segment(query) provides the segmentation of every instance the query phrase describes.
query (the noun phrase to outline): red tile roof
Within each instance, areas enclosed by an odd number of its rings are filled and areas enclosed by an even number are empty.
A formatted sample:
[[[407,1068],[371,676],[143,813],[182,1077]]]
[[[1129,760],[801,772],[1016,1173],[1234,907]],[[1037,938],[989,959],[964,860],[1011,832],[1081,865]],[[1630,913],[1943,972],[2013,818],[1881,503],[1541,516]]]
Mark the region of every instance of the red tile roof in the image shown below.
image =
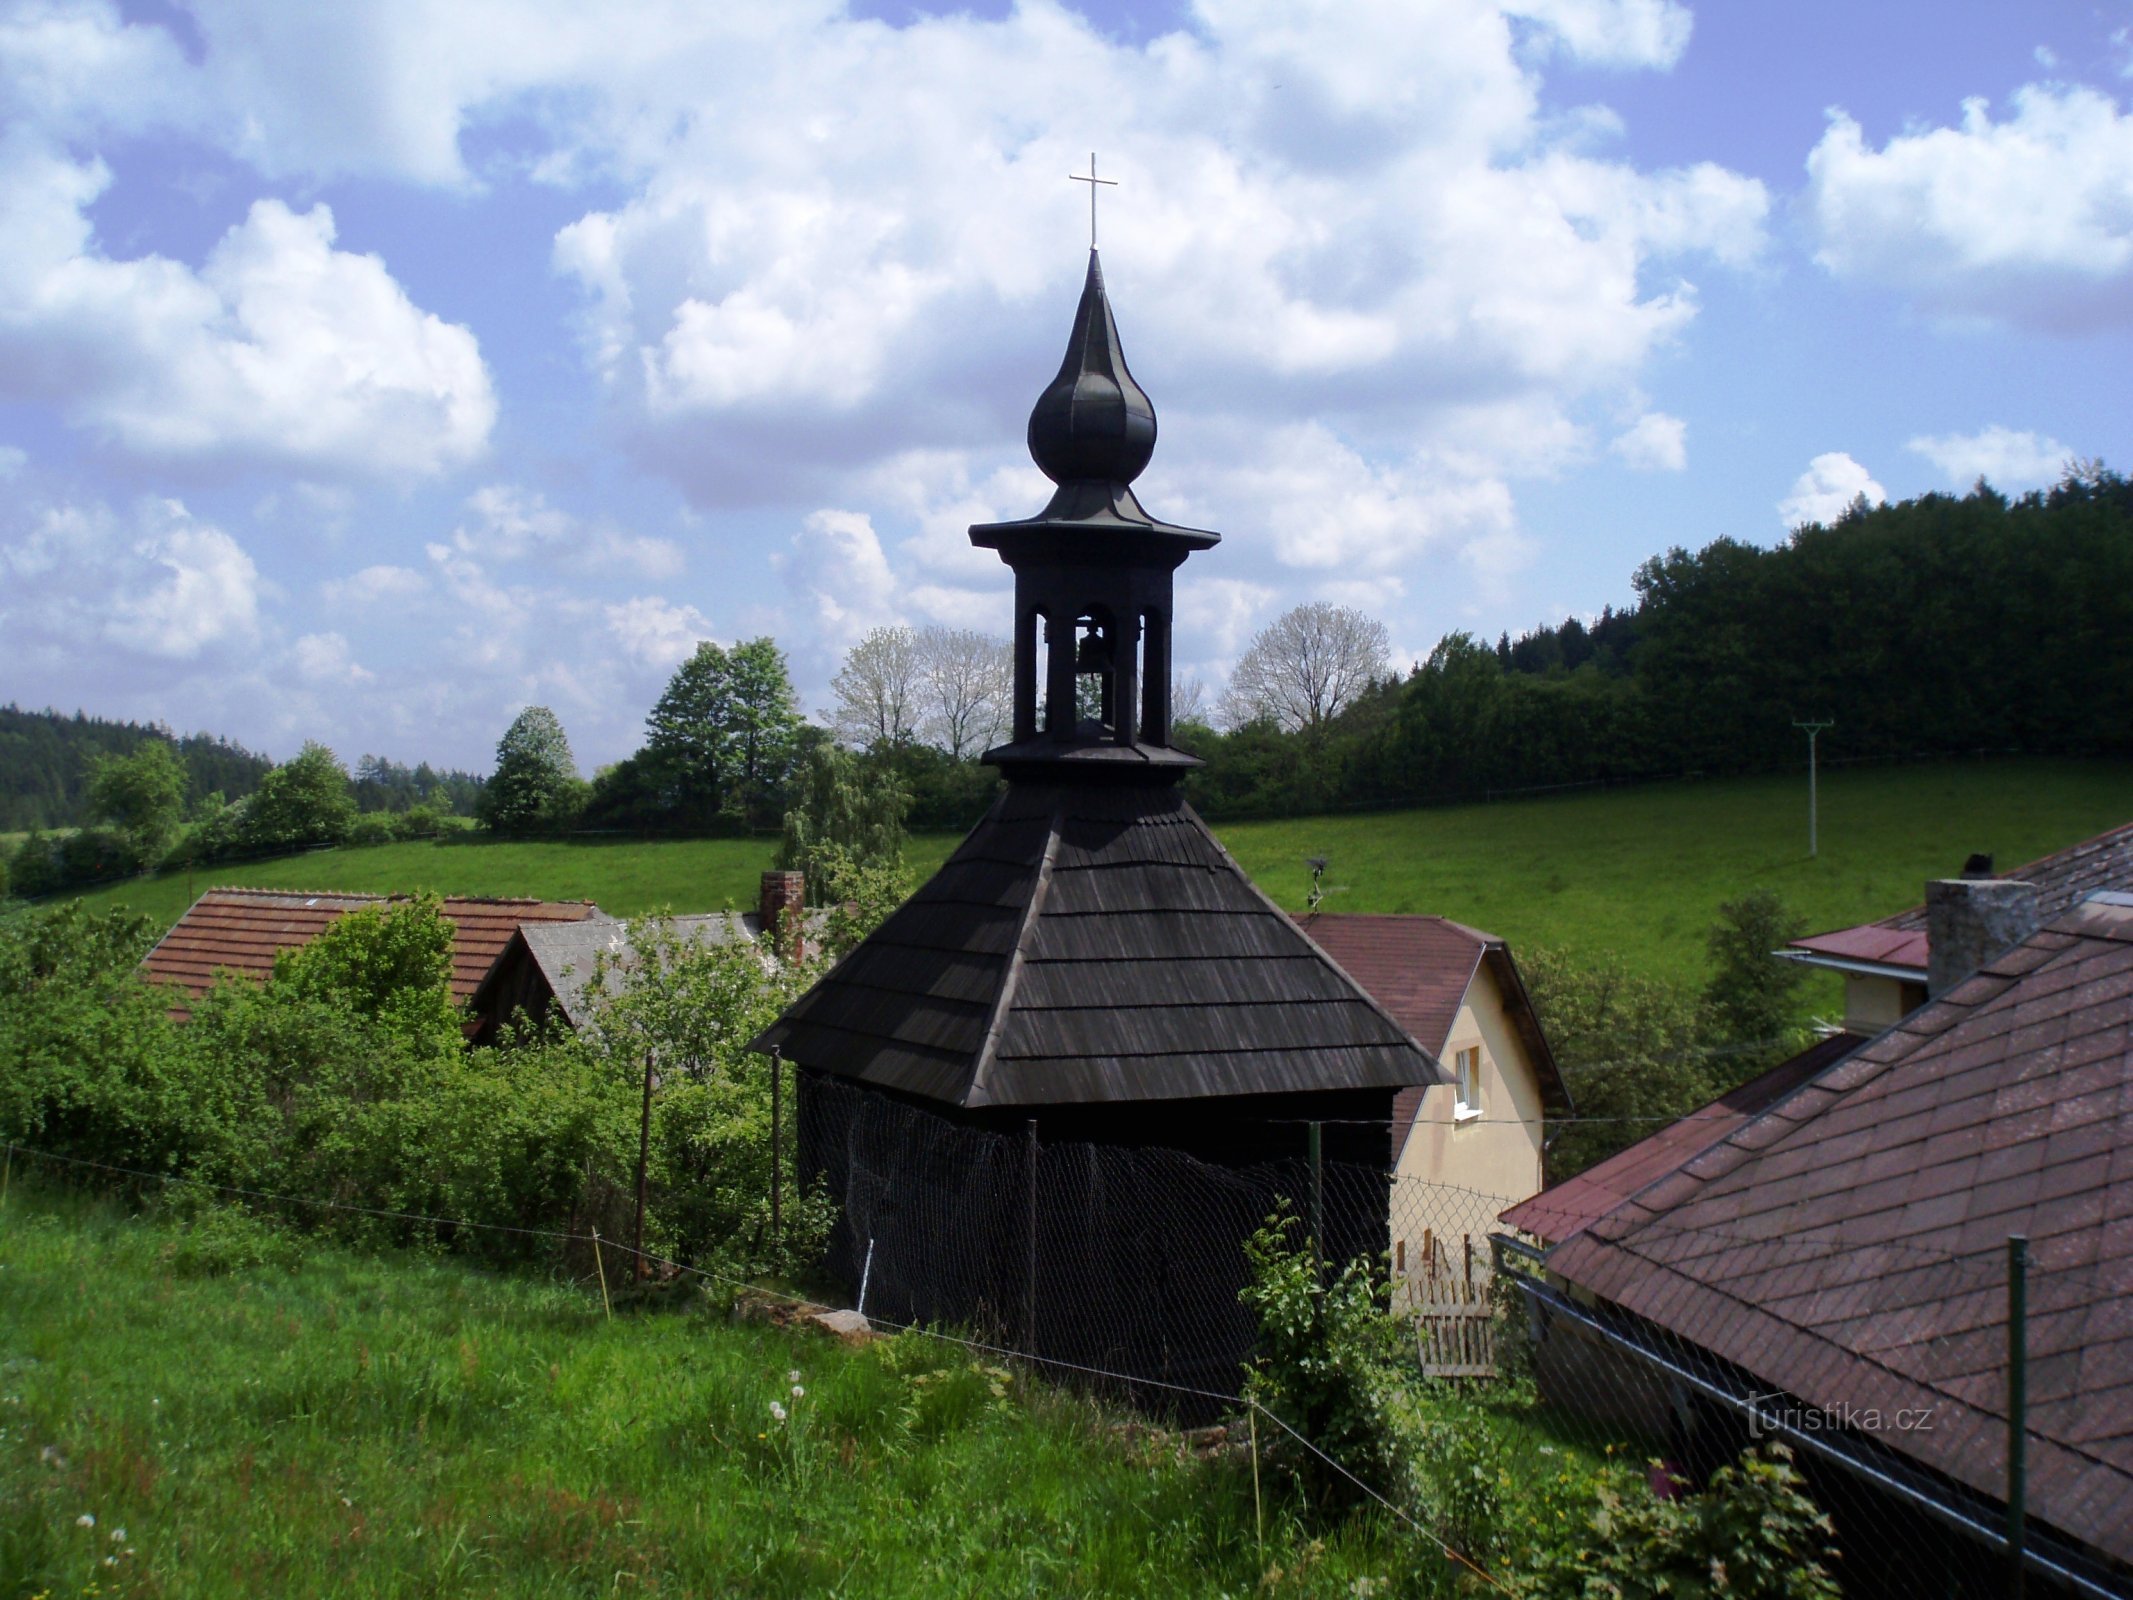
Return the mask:
[[[1295,919],[1317,944],[1432,1055],[1441,1057],[1476,972],[1487,962],[1496,978],[1507,1009],[1539,1077],[1544,1104],[1552,1111],[1567,1112],[1571,1105],[1550,1049],[1505,940],[1440,916],[1307,913]],[[1419,1091],[1402,1091],[1394,1148],[1419,1106]]]
[[[2046,922],[2080,903],[2096,890],[2133,891],[2133,823],[2128,823],[2005,874],[2010,879],[2034,884],[2039,891],[2038,914]],[[1874,922],[1809,936],[1793,941],[1791,948],[1838,959],[1914,969],[1922,981],[1927,970],[1929,950],[1926,909],[1923,903]]]
[[[2005,1240],[2013,1233],[2030,1238],[2030,1514],[2095,1549],[2133,1561],[2133,932],[2133,906],[2093,902],[2078,907],[1556,1247],[1547,1262],[1559,1277],[1744,1369],[1759,1381],[1824,1411],[1932,1407],[1932,1429],[1880,1433],[1880,1441],[1995,1499],[2005,1486]]]
[[[279,950],[302,947],[348,910],[403,901],[405,896],[226,888],[205,892],[144,959],[141,970],[151,980],[178,984],[194,996],[204,993],[219,972],[229,971],[264,980]],[[521,922],[579,922],[602,914],[591,902],[546,902],[534,899],[453,897],[442,899],[441,910],[455,925],[452,959],[452,992],[455,1002],[468,999]]]
[[[1601,1162],[1502,1213],[1502,1222],[1552,1245],[1566,1239],[1736,1131],[1749,1117],[1760,1113],[1863,1043],[1862,1037],[1839,1032]]]

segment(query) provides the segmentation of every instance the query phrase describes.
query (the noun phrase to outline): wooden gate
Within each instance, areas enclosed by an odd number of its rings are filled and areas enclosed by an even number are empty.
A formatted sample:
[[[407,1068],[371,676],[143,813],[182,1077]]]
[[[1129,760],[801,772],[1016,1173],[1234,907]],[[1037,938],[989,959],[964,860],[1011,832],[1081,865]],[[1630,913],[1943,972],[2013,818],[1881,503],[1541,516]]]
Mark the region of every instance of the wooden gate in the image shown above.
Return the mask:
[[[1402,1296],[1407,1314],[1414,1318],[1420,1366],[1425,1377],[1495,1377],[1493,1344],[1494,1317],[1488,1289],[1489,1274],[1484,1255],[1477,1271],[1476,1252],[1469,1236],[1459,1262],[1453,1263],[1441,1242],[1425,1232],[1419,1270],[1403,1275]]]

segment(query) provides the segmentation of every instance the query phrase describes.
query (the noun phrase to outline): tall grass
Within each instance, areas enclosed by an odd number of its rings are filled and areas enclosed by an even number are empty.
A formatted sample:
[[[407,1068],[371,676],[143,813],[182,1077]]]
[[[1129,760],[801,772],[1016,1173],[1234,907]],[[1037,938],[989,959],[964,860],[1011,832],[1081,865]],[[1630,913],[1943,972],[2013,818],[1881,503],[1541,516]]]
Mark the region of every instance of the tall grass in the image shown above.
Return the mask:
[[[486,1276],[455,1262],[294,1246],[234,1212],[146,1218],[29,1182],[19,1159],[0,1227],[0,1596],[568,1595],[1339,1595],[1376,1590],[1417,1559],[1366,1518],[1313,1545],[1274,1506],[1261,1565],[1246,1461],[1193,1458],[1172,1441],[918,1335],[851,1350],[825,1338],[730,1322],[713,1300],[687,1296],[684,1309],[602,1317],[599,1297],[569,1286]]]

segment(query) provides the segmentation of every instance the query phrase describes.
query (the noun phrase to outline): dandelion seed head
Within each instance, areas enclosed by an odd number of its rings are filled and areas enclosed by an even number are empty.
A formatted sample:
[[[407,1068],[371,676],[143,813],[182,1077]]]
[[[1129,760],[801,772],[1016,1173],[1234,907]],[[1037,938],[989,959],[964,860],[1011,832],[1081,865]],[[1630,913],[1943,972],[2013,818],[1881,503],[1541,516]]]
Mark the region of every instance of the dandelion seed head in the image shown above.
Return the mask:
[[[113,1543],[123,1544],[127,1537],[125,1527],[117,1527],[110,1531],[110,1538]]]
[[[791,1389],[792,1396],[796,1399],[804,1397],[806,1391],[802,1385],[795,1383]]]
[[[84,1512],[78,1516],[76,1520],[77,1526],[88,1528],[95,1526],[96,1518],[92,1513]]]
[[[801,1378],[801,1373],[796,1369],[788,1370],[787,1379],[788,1383],[798,1383]]]
[[[774,1420],[781,1423],[787,1420],[788,1413],[785,1408],[780,1402],[774,1400],[770,1402],[769,1408]]]

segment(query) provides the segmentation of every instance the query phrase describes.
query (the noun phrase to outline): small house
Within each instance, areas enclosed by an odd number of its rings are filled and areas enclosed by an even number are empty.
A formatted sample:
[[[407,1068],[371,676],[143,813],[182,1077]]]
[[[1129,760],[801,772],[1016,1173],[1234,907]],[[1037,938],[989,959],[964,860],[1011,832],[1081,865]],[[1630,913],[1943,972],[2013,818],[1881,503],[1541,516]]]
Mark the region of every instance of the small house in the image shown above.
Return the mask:
[[[225,972],[264,982],[281,951],[303,947],[350,910],[407,903],[409,897],[354,893],[314,893],[276,889],[218,888],[204,892],[141,962],[141,972],[150,981],[173,985],[198,998]],[[591,901],[556,902],[533,899],[448,896],[440,902],[440,912],[453,926],[451,990],[455,1003],[466,1004],[521,926],[579,924],[608,919]]]
[[[1414,1308],[1477,1295],[1490,1266],[1489,1239],[1504,1209],[1542,1190],[1548,1116],[1570,1114],[1570,1097],[1506,941],[1440,916],[1314,913],[1297,918],[1304,931],[1444,1065],[1452,1081],[1404,1090],[1394,1098],[1390,1154],[1394,1176],[1390,1212],[1391,1260],[1399,1301]]]
[[[1630,1152],[1572,1208],[1551,1192],[1505,1219],[1554,1242],[1522,1285],[1531,1299],[1542,1387],[1621,1404],[1643,1397],[1670,1436],[1669,1454],[1693,1473],[1725,1459],[1753,1437],[1792,1445],[1816,1497],[1836,1518],[1849,1591],[1895,1595],[1985,1595],[2009,1592],[2011,1467],[2023,1461],[2024,1566],[2030,1594],[2133,1594],[2133,1116],[2133,896],[2102,890],[2060,911],[1875,1037],[1760,1081],[1752,1103],[1697,1117]],[[2017,1394],[2027,1416],[2018,1453],[2011,1432]]]
[[[1935,941],[1930,928],[1931,906],[1923,903],[1870,923],[1805,936],[1792,942],[1779,956],[1809,967],[1838,973],[1844,982],[1844,1031],[1863,1037],[1881,1031],[1925,1003],[1931,984]],[[2098,890],[2133,891],[2133,823],[2129,823],[2023,866],[2006,881],[2032,886],[2035,897],[2034,917],[2053,918]],[[1953,973],[1974,970],[1985,950],[1948,947],[1945,965]],[[1962,877],[1972,881],[1993,880],[1991,857],[1974,856]],[[2017,909],[2017,917],[2033,916],[2030,911]]]
[[[538,1027],[553,1021],[576,1030],[590,1020],[589,987],[597,970],[625,973],[636,964],[628,922],[604,918],[577,922],[527,921],[519,926],[468,999],[473,1024],[469,1041],[478,1045],[497,1043],[508,1023],[520,1017]],[[769,870],[762,875],[758,906],[751,912],[726,911],[665,917],[659,920],[675,937],[698,944],[736,944],[758,941],[769,931],[781,930],[781,944],[796,961],[820,940],[827,914],[805,911],[802,874]]]

